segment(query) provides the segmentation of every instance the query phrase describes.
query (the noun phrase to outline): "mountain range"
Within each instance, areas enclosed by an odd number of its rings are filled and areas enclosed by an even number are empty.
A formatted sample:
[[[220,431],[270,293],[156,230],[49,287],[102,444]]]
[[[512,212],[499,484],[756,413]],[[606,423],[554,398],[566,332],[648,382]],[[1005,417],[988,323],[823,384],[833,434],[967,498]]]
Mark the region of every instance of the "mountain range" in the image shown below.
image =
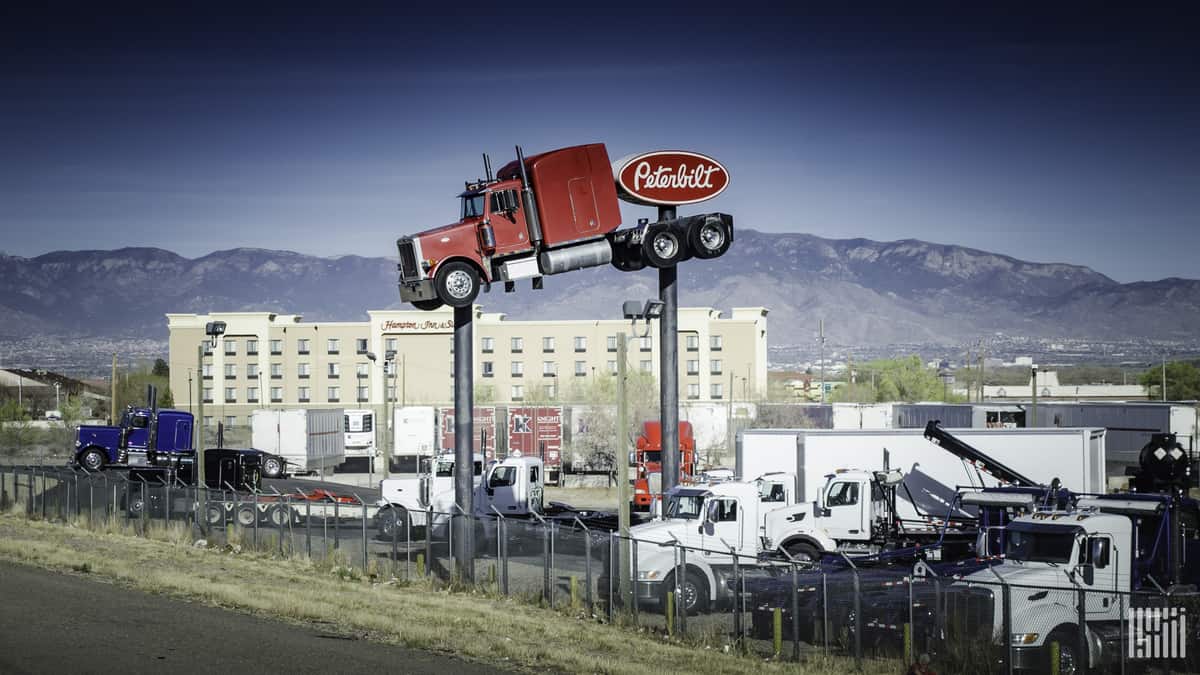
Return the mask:
[[[819,318],[842,344],[957,343],[984,334],[1093,339],[1190,338],[1200,333],[1200,281],[1175,278],[1123,284],[1087,267],[1060,263],[1038,263],[964,247],[911,240],[880,242],[863,239],[828,239],[806,234],[739,230],[731,251],[717,260],[683,262],[680,271],[680,306],[767,306],[769,341],[773,346],[811,342]],[[190,259],[160,248],[125,248],[113,250],[59,251],[31,258],[0,255],[0,338],[18,339],[39,335],[166,338],[165,313],[264,310],[303,314],[307,320],[362,320],[369,309],[399,308],[394,258],[350,256],[328,258],[264,249],[232,249]],[[486,311],[504,311],[512,318],[613,318],[624,300],[657,297],[657,277],[653,270],[625,274],[605,266],[546,278],[543,290],[533,291],[526,282],[510,295],[497,290],[479,297]]]

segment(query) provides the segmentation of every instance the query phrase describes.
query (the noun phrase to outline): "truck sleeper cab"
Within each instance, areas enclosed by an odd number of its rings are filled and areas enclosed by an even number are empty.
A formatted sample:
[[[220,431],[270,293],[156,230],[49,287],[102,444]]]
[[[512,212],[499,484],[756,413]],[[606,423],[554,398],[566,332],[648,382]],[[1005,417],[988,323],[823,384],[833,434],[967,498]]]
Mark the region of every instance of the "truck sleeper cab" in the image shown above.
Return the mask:
[[[100,470],[110,465],[146,465],[148,452],[168,454],[183,454],[192,452],[193,416],[189,413],[175,410],[143,408],[135,408],[131,406],[125,409],[117,426],[83,425],[77,427],[74,452],[75,461],[90,472]]]

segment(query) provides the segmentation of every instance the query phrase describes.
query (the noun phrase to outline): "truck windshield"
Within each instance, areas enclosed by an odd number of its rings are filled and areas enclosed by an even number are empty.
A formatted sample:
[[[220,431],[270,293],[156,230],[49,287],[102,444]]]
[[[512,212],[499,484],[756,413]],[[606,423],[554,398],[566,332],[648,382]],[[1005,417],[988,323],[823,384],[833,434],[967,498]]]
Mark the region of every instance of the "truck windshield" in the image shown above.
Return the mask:
[[[464,219],[474,217],[480,217],[484,215],[484,207],[485,195],[481,193],[477,194],[467,195],[462,196],[462,211],[461,218]]]
[[[694,519],[699,518],[702,512],[704,499],[703,495],[673,495],[668,498],[665,514],[665,518]]]
[[[1074,544],[1076,532],[1080,531],[1079,528],[1058,526],[1041,526],[1031,527],[1009,526],[1005,551],[1006,557],[1012,560],[1031,562],[1068,563],[1070,559]]]

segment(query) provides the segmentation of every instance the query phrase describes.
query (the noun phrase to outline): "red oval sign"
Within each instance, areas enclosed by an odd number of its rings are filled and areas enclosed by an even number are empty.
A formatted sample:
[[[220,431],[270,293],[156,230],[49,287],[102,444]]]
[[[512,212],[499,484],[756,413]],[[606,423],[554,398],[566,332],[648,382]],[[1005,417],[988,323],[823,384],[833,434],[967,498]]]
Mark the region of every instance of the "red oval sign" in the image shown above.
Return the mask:
[[[716,197],[728,187],[730,178],[727,170],[720,162],[701,154],[684,151],[655,151],[634,156],[619,162],[615,172],[621,198],[636,203],[658,205],[678,205],[696,203]]]

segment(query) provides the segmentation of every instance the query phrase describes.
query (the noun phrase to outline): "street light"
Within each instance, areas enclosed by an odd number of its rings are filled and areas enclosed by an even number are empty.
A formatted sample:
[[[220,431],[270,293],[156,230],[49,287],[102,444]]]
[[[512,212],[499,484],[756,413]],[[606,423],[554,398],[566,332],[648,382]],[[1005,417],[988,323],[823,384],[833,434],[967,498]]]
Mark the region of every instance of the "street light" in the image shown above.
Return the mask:
[[[369,483],[373,484],[373,472],[374,464],[376,460],[376,456],[372,456],[368,458],[368,465]],[[377,358],[375,353],[369,350],[365,355],[368,360],[372,363],[376,362]],[[386,416],[386,400],[384,406],[384,413]],[[378,425],[376,424],[375,429],[378,436]],[[385,395],[386,393],[386,381],[385,384]],[[379,453],[375,453],[377,456]]]
[[[197,440],[194,453],[195,459],[194,474],[196,478],[197,487],[206,486],[204,466],[204,448],[203,381],[202,375],[204,354],[206,345],[215,350],[219,337],[225,333],[227,324],[222,321],[206,322],[205,331],[205,338],[198,344],[198,375],[197,380],[200,389],[198,399],[198,419],[194,420],[197,432]]]

